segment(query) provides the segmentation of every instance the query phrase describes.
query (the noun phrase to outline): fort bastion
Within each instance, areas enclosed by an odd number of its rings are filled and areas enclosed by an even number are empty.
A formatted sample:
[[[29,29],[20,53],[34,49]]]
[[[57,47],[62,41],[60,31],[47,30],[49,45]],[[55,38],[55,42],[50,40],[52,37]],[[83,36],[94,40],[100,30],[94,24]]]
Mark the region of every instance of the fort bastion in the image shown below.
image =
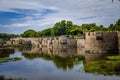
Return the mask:
[[[98,31],[94,32],[85,32],[84,37],[84,39],[75,39],[71,37],[73,36],[66,36],[66,35],[58,37],[52,37],[36,38],[11,38],[10,40],[6,41],[6,44],[9,45],[16,45],[16,46],[20,45],[29,46],[43,48],[41,47],[46,47],[51,49],[54,48],[77,48],[83,51],[84,49],[84,51],[89,53],[100,52],[119,52],[120,50],[120,32],[103,32]]]

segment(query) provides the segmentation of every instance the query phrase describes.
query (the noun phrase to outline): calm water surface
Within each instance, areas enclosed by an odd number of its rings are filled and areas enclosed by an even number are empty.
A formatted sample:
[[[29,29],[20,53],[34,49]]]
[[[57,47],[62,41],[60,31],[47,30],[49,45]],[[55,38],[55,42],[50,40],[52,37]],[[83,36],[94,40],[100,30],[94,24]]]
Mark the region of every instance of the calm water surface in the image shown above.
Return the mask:
[[[0,53],[0,57],[11,57],[9,58],[21,57],[22,59],[18,61],[11,61],[0,64],[0,75],[5,77],[6,78],[20,79],[31,80],[120,80],[120,76],[118,75],[106,75],[98,74],[88,73],[84,71],[84,64],[85,64],[91,61],[100,60],[104,58],[106,56],[112,54],[84,54],[80,53],[77,49],[59,49],[51,50],[44,48],[46,49],[40,49],[34,48],[30,49],[26,48],[27,49],[16,49],[15,52],[11,53]],[[78,56],[78,54],[86,56],[84,60],[80,59],[81,58],[76,56]]]

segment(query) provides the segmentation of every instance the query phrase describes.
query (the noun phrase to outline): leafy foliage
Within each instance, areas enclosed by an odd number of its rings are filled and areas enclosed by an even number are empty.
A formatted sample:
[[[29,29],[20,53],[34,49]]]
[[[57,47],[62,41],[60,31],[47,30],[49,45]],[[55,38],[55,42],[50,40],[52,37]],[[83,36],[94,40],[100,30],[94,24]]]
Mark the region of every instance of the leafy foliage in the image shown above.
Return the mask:
[[[118,19],[118,22],[117,20],[115,24],[110,24],[109,28],[108,26],[108,31],[120,31],[120,19]]]
[[[20,35],[16,34],[11,34],[1,33],[0,36],[0,38],[13,38],[20,37]]]
[[[36,37],[36,33],[38,32],[35,31],[30,29],[30,30],[25,31],[21,36],[24,37]]]
[[[49,29],[46,29],[40,32],[41,36],[53,36],[54,35],[53,30],[52,28],[47,28]]]
[[[52,27],[54,28],[50,28],[37,32],[33,30],[29,30],[25,31],[22,35],[22,37],[36,37],[49,36],[53,36],[68,35],[83,35],[83,32],[86,31],[94,32],[95,31],[120,31],[120,19],[114,24],[109,24],[111,25],[107,28],[106,28],[102,25],[98,26],[94,23],[88,24],[82,24],[81,26],[75,25],[71,22],[73,21],[69,21],[63,20],[59,22],[55,23],[56,24]]]

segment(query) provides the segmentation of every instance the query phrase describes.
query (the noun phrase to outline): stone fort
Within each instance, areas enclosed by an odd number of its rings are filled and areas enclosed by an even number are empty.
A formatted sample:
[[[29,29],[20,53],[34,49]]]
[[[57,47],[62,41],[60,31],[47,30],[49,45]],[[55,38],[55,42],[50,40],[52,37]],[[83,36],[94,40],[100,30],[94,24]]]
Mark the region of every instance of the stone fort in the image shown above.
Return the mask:
[[[84,38],[82,39],[74,39],[70,36],[62,36],[55,38],[57,37],[52,37],[36,38],[11,38],[8,42],[7,40],[7,45],[20,45],[29,46],[43,48],[41,47],[46,47],[51,49],[54,48],[77,48],[83,51],[84,49],[84,51],[89,53],[100,52],[119,52],[120,50],[120,32],[103,32],[97,31],[95,32],[85,32],[84,34]]]
[[[116,52],[120,51],[120,32],[102,32],[99,31],[95,32],[86,32],[85,35],[85,43],[84,47],[86,52]]]

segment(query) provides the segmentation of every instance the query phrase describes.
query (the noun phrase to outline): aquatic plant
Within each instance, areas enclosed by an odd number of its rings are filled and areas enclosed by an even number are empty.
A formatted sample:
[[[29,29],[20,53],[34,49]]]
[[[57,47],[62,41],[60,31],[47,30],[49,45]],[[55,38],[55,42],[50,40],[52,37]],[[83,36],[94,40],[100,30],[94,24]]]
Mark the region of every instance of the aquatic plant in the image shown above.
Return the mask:
[[[22,59],[22,58],[17,57],[13,58],[9,58],[5,57],[7,58],[0,58],[0,64],[1,64],[12,61],[18,61]]]
[[[109,56],[108,55],[107,60],[100,61],[90,62],[84,65],[84,68],[86,72],[98,74],[110,75],[117,74],[115,75],[120,75],[120,56]]]

